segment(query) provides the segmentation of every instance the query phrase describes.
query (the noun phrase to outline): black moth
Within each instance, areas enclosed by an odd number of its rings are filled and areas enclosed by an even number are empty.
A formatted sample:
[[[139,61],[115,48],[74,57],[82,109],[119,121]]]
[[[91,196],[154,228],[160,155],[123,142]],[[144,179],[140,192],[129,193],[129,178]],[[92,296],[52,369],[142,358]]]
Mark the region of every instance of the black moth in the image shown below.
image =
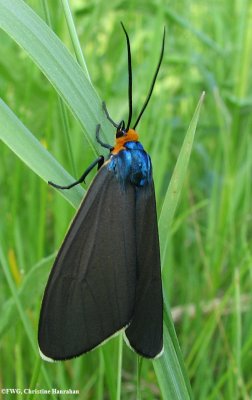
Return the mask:
[[[129,115],[127,125],[122,121],[118,124],[111,119],[104,104],[104,110],[108,118],[116,129],[116,139],[114,147],[104,143],[99,138],[99,125],[97,129],[97,140],[103,146],[109,149],[110,153],[107,161],[101,156],[93,162],[78,181],[66,186],[61,186],[48,182],[56,188],[68,189],[83,181],[92,168],[97,164],[99,169],[74,219],[55,260],[44,294],[39,322],[38,339],[41,356],[48,361],[69,359],[90,351],[118,332],[123,330],[126,342],[135,352],[144,357],[153,358],[160,356],[163,348],[163,307],[159,244],[157,222],[155,195],[150,158],[139,141],[135,129],[150,99],[161,63],[164,50],[165,31],[163,38],[161,54],[149,93],[135,124],[130,128],[132,113],[132,79],[130,43],[126,30],[122,24],[127,39],[129,82]]]

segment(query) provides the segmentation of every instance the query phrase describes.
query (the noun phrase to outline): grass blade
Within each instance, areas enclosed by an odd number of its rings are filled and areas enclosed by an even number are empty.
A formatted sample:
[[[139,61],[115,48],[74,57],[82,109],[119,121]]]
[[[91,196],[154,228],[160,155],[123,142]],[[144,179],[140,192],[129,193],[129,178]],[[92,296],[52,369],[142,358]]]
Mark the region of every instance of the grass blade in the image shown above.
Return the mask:
[[[87,139],[94,152],[98,154],[98,147],[95,138],[95,131],[97,123],[101,123],[103,130],[103,135],[109,137],[110,128],[111,128],[102,111],[101,102],[96,92],[90,82],[86,77],[82,69],[74,59],[60,40],[42,19],[25,3],[19,0],[0,0],[0,27],[8,34],[24,49],[39,68],[45,75],[66,103],[73,114],[85,130]]]
[[[0,264],[1,266],[13,298],[19,314],[20,319],[24,327],[24,331],[25,331],[32,348],[37,358],[39,358],[38,352],[37,345],[34,335],[34,331],[29,319],[28,318],[18,295],[16,287],[11,275],[8,265],[3,252],[0,247]],[[52,387],[51,379],[48,374],[44,366],[42,366],[42,372],[45,380],[49,387]],[[56,395],[52,394],[52,398],[56,399]]]
[[[21,286],[17,290],[17,295],[20,303],[24,309],[29,308],[33,305],[33,299],[34,303],[38,297],[42,296],[51,266],[55,257],[55,254],[43,259],[29,270],[29,273],[25,277],[23,281]],[[6,331],[10,328],[18,321],[15,314],[16,312],[15,300],[14,297],[10,297],[1,307],[0,318],[0,338],[6,333]],[[36,285],[33,283],[36,282]]]
[[[0,138],[22,161],[46,182],[49,180],[53,180],[56,182],[71,182],[75,180],[51,155],[22,123],[4,102],[0,98]],[[79,186],[74,188],[74,190],[68,191],[63,191],[59,192],[74,206],[77,207],[82,199],[84,192],[83,188]]]
[[[184,400],[192,398],[190,384],[185,369],[182,356],[171,317],[166,293],[164,293],[165,314],[164,323],[164,353],[161,358],[153,362],[154,366],[161,390],[163,394],[164,398],[170,398],[174,400]],[[184,140],[165,198],[159,220],[159,231],[160,241],[161,259],[164,260],[166,254],[170,228],[171,224],[179,199],[182,187],[185,177],[190,157],[197,124],[201,107],[205,93],[203,93],[200,99]]]
[[[81,48],[76,30],[68,0],[61,0],[62,6],[63,7],[65,16],[72,42],[75,52],[76,57],[80,66],[81,66],[87,77],[90,82],[91,82],[91,80],[87,67]]]
[[[165,259],[168,241],[169,241],[169,234],[167,234],[170,230],[171,223],[179,200],[182,187],[185,177],[191,153],[195,133],[201,107],[205,94],[205,92],[203,92],[200,98],[199,102],[197,106],[191,122],[186,134],[183,144],[172,175],[162,208],[160,215],[159,222],[159,226],[160,248],[162,261]]]

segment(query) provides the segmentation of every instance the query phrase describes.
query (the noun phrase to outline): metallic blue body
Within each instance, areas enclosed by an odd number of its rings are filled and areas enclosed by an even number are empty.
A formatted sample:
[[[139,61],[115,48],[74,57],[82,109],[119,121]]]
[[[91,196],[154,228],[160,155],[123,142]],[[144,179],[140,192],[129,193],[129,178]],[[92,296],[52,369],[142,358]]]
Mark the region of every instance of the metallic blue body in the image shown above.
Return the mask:
[[[129,141],[124,144],[125,149],[121,150],[116,154],[112,154],[109,161],[108,166],[108,170],[113,172],[120,183],[124,188],[126,183],[130,183],[135,186],[140,187],[146,187],[151,183],[152,179],[152,167],[151,160],[149,156],[145,151],[141,143],[133,141]]]

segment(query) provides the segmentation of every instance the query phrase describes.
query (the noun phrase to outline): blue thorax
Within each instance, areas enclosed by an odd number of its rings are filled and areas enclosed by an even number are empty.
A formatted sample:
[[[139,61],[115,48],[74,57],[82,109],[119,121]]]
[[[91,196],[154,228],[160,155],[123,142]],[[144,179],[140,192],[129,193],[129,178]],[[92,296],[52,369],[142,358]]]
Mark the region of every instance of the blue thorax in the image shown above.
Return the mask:
[[[130,183],[138,187],[143,187],[149,185],[152,179],[152,167],[151,160],[149,156],[145,151],[141,143],[133,141],[129,141],[124,144],[125,149],[121,150],[116,154],[112,154],[109,161],[108,166],[109,171],[112,171],[122,186],[124,187],[126,183]]]

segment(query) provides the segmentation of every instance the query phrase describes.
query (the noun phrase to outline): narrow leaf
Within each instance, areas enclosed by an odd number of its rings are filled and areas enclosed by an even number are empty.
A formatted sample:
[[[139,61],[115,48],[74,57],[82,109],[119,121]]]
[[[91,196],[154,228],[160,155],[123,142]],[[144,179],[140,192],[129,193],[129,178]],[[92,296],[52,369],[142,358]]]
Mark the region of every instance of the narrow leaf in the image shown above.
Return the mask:
[[[101,101],[92,85],[86,77],[83,71],[60,40],[41,18],[25,3],[21,0],[0,0],[0,27],[16,41],[27,53],[49,80],[66,103],[87,134],[87,139],[94,152],[100,153],[101,149],[97,145],[95,138],[95,130],[98,123],[102,125],[104,138],[109,137],[109,132],[111,132],[111,127],[106,119],[102,110]]]
[[[181,352],[172,320],[166,292],[164,295],[164,352],[163,356],[153,362],[157,377],[159,382],[160,388],[164,398],[170,398],[174,400],[190,400],[192,396],[190,384],[185,368]],[[200,111],[204,96],[204,92],[200,99],[189,127],[184,140],[171,180],[167,190],[159,220],[159,230],[160,242],[161,258],[164,262],[168,243],[171,224],[179,199],[183,183],[185,178],[193,143],[195,133]]]
[[[22,161],[46,182],[49,180],[53,180],[56,182],[65,182],[72,183],[75,179],[70,175],[64,169],[51,155],[21,122],[4,102],[0,98],[0,138]],[[69,191],[61,191],[61,193],[74,207],[78,206],[83,196],[84,192],[83,188],[79,186]]]
[[[182,147],[173,172],[163,204],[159,220],[159,226],[160,248],[162,261],[164,261],[166,254],[167,244],[169,240],[169,234],[167,234],[170,229],[172,220],[180,197],[181,191],[186,174],[191,153],[196,129],[199,117],[201,106],[205,95],[204,91],[201,96],[190,124],[185,137]]]

